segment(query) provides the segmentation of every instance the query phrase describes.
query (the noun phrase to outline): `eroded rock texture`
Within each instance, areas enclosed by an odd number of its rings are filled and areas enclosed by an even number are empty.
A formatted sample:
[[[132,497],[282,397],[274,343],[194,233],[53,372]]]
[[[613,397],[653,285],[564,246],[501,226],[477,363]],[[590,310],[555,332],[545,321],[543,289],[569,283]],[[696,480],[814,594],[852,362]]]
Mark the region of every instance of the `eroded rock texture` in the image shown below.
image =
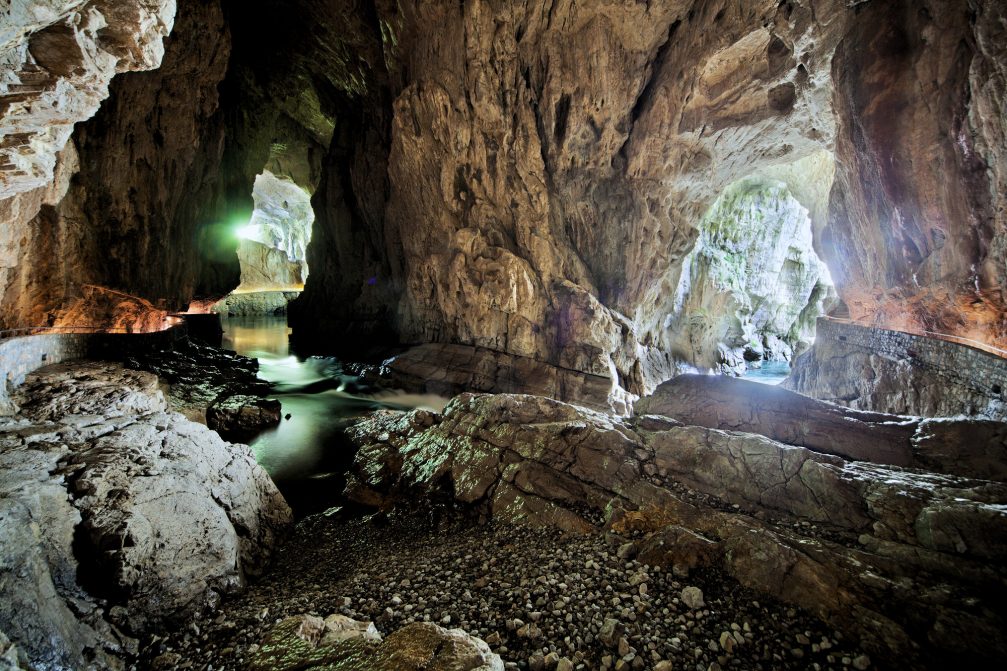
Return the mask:
[[[1004,118],[1003,114],[1005,54],[1003,2],[917,2],[861,3],[855,10],[855,23],[836,51],[832,69],[836,87],[835,104],[839,130],[836,140],[837,174],[822,249],[853,318],[911,332],[927,330],[971,337],[987,342],[1005,343],[1004,302]]]
[[[685,259],[674,308],[665,322],[673,342],[673,353],[697,366],[743,375],[748,361],[775,360],[789,361],[795,352],[803,352],[815,338],[815,322],[831,303],[835,293],[827,269],[812,247],[812,228],[808,210],[795,199],[783,181],[747,178],[729,187],[701,222],[696,248]]]
[[[811,9],[797,5],[708,3],[611,4],[559,2],[546,7],[535,4],[443,3],[403,4],[401,14],[381,13],[391,32],[398,69],[392,72],[391,145],[382,154],[372,133],[339,155],[355,159],[346,178],[321,201],[311,266],[320,274],[309,281],[304,309],[318,315],[328,306],[353,329],[391,329],[401,340],[454,342],[498,350],[601,376],[638,394],[672,373],[663,324],[674,297],[682,261],[695,240],[694,226],[723,187],[755,170],[807,156],[831,139],[829,54],[841,35],[843,7]],[[384,172],[390,183],[384,208],[351,205],[361,186],[379,184]],[[360,249],[359,260],[344,265],[342,249]],[[339,256],[338,275],[320,265]]]
[[[226,185],[220,174],[224,134],[217,88],[227,68],[230,45],[219,4],[186,1],[182,3],[172,35],[165,42],[165,56],[159,70],[123,75],[112,84],[111,95],[95,118],[79,126],[71,143],[62,153],[56,177],[66,174],[58,193],[28,208],[22,204],[32,193],[15,198],[23,205],[9,224],[17,259],[5,285],[3,321],[18,325],[46,324],[65,301],[79,298],[84,284],[98,285],[183,305],[198,288],[202,275],[213,275],[219,261],[227,267],[226,257],[214,257],[211,240],[201,241],[198,224],[215,215],[213,209]],[[229,251],[235,283],[237,267],[232,239]]]
[[[941,328],[994,340],[1000,328],[994,280],[980,280],[981,300],[974,287],[980,268],[1002,268],[1001,215],[993,203],[1000,166],[1002,54],[992,37],[1002,32],[1001,7],[962,1],[931,7],[908,2],[869,4],[784,2],[578,3],[424,3],[376,4],[386,54],[381,67],[368,60],[371,114],[342,118],[315,204],[319,217],[310,254],[317,273],[298,307],[304,323],[342,334],[381,334],[391,340],[448,342],[500,351],[607,378],[628,391],[641,395],[676,370],[671,352],[707,364],[708,352],[681,354],[696,314],[675,310],[674,298],[700,221],[721,191],[741,178],[781,180],[811,215],[816,247],[836,269],[839,292],[858,318],[880,309],[880,323],[919,331],[948,305],[967,304],[955,320],[940,319]]]
[[[0,158],[0,201],[45,185],[52,180],[57,155],[65,146],[75,123],[90,118],[109,94],[109,83],[116,74],[129,71],[154,69],[160,65],[163,52],[162,39],[172,30],[176,0],[22,0],[8,3],[0,11]]]
[[[429,622],[412,623],[392,633],[383,639],[372,623],[354,620],[338,614],[323,619],[313,616],[289,617],[278,623],[268,635],[248,666],[253,671],[349,671],[365,668],[372,671],[503,671],[504,664],[500,657],[492,652],[486,643],[460,629],[448,630]]]
[[[247,446],[225,443],[213,432],[168,410],[155,376],[106,364],[71,364],[33,373],[19,393],[20,415],[0,423],[0,535],[4,549],[0,570],[0,627],[17,642],[35,668],[123,668],[122,658],[136,652],[133,636],[216,605],[222,595],[240,589],[248,577],[261,574],[279,537],[291,520],[290,511],[268,476],[256,463]]]
[[[900,655],[900,663],[911,668],[938,659],[992,659],[1001,653],[991,639],[1004,620],[1004,581],[997,567],[1005,559],[1005,484],[852,461],[778,443],[757,435],[686,426],[665,418],[645,417],[628,423],[537,396],[462,394],[440,415],[424,411],[378,414],[348,431],[359,450],[346,492],[360,502],[383,507],[418,494],[449,497],[494,518],[585,531],[602,526],[660,533],[679,544],[668,553],[658,551],[661,538],[644,537],[638,549],[663,564],[686,570],[714,561],[744,584],[803,607],[861,638],[863,644],[885,657]]]

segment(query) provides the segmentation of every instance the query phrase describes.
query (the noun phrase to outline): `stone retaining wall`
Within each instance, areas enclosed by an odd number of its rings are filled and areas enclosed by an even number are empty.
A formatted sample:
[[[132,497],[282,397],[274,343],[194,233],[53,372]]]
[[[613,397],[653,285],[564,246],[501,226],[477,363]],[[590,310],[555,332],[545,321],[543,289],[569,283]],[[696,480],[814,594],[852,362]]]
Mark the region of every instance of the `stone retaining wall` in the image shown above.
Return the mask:
[[[899,332],[824,319],[818,320],[815,346],[794,361],[792,373],[782,386],[806,395],[859,409],[922,416],[941,416],[964,415],[1001,420],[1007,419],[1007,359],[963,344]]]
[[[93,334],[67,333],[49,333],[11,338],[0,340],[0,414],[13,414],[17,409],[11,398],[11,391],[22,383],[27,375],[42,367],[69,360],[87,358],[118,360],[128,355],[147,349],[170,349],[178,340],[186,335],[185,325],[179,325],[166,330],[152,333],[124,334],[97,333]]]
[[[816,342],[822,339],[829,339],[851,348],[860,348],[871,353],[889,357],[899,360],[907,360],[926,368],[956,384],[962,384],[996,397],[1004,398],[1007,391],[1007,359],[963,344],[900,332],[861,326],[856,324],[823,318],[818,320]]]
[[[17,410],[10,398],[10,392],[22,383],[28,374],[42,367],[67,360],[83,358],[87,355],[89,334],[65,334],[53,333],[18,337],[0,340],[0,414],[11,414]]]

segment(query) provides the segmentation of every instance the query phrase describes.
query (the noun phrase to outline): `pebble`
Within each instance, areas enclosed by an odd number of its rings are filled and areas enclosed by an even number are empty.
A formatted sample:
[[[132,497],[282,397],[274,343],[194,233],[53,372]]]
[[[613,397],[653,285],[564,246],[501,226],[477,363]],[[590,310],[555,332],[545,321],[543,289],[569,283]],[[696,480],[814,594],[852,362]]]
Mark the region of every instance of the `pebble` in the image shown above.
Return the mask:
[[[661,571],[618,556],[623,537],[566,535],[554,530],[476,524],[452,517],[438,523],[425,516],[390,515],[379,525],[361,519],[315,516],[300,521],[288,542],[279,549],[273,569],[242,594],[225,599],[220,610],[194,622],[200,634],[184,629],[162,634],[163,638],[141,641],[141,655],[133,670],[150,668],[158,657],[172,652],[198,670],[245,669],[252,650],[279,619],[303,613],[335,613],[371,621],[384,636],[412,621],[428,621],[464,630],[483,639],[509,668],[522,671],[659,671],[705,669],[773,670],[833,669],[873,667],[865,654],[812,616],[753,594],[719,571],[704,568],[690,572],[689,584],[682,584],[672,571]],[[819,642],[820,654],[807,645],[794,647],[800,636]]]

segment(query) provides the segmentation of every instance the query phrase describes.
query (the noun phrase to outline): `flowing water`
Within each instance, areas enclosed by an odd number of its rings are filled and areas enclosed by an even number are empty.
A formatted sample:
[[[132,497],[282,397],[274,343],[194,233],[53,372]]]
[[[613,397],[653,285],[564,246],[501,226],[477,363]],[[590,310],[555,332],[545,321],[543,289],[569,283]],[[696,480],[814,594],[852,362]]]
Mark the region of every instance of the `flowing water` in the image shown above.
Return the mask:
[[[341,362],[331,357],[298,358],[289,348],[289,330],[285,317],[229,317],[221,320],[224,330],[223,347],[259,360],[259,377],[274,384],[273,397],[281,401],[283,418],[278,426],[263,432],[249,443],[257,460],[270,475],[298,514],[325,508],[338,501],[343,484],[343,476],[353,453],[340,432],[352,419],[379,408],[407,409],[417,407],[442,410],[447,400],[439,397],[392,393],[365,395],[346,391],[356,387],[357,378],[343,373]]]
[[[771,385],[778,385],[789,376],[791,369],[789,363],[784,361],[763,361],[760,368],[755,368],[749,367],[747,371],[741,378],[751,381]]]

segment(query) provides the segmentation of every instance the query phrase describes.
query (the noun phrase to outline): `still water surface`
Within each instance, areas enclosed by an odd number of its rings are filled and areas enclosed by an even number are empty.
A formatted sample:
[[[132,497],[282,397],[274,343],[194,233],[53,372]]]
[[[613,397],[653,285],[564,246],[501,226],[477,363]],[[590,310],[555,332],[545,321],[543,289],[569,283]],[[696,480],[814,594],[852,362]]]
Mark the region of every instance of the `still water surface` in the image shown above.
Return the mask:
[[[340,431],[351,419],[380,408],[406,409],[420,407],[442,410],[447,400],[439,397],[391,393],[368,395],[349,393],[347,387],[354,388],[356,377],[344,374],[340,361],[330,357],[298,358],[289,348],[289,330],[285,317],[229,317],[221,320],[224,330],[223,347],[259,360],[259,378],[273,383],[273,397],[281,401],[284,418],[278,426],[262,433],[250,443],[257,460],[273,478],[296,511],[303,513],[335,503],[342,488],[342,476],[352,455]]]

